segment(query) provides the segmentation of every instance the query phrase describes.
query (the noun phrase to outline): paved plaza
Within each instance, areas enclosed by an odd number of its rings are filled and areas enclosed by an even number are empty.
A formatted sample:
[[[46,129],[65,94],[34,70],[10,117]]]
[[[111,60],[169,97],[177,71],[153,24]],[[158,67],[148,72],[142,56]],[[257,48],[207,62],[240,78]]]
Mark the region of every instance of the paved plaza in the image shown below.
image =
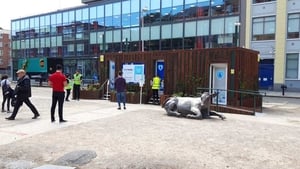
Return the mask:
[[[0,169],[17,169],[16,163],[21,161],[26,163],[23,168],[46,168],[40,166],[51,166],[56,164],[57,159],[73,151],[87,150],[95,152],[97,156],[87,163],[68,165],[69,168],[77,167],[79,169],[151,169],[194,169],[203,168],[207,169],[234,168],[250,169],[257,168],[300,168],[300,115],[298,111],[300,107],[300,99],[271,97],[264,98],[264,104],[263,113],[259,113],[255,116],[238,115],[223,113],[228,118],[224,121],[216,118],[201,120],[195,120],[184,118],[169,117],[160,106],[152,105],[128,104],[126,110],[117,110],[117,104],[104,100],[85,100],[65,102],[64,109],[64,116],[68,123],[50,123],[51,88],[46,87],[32,87],[33,95],[31,99],[41,114],[40,118],[35,120],[31,119],[33,115],[27,106],[23,105],[14,121],[4,120],[10,114],[0,113]],[[289,96],[297,97],[296,93]]]

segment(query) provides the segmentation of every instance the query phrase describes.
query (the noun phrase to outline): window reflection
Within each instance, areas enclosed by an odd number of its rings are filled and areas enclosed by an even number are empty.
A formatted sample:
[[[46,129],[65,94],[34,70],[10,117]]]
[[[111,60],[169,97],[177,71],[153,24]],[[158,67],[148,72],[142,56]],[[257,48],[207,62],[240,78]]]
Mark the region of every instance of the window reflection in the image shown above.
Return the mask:
[[[185,17],[184,16],[183,6],[182,5],[180,6],[175,6],[172,8],[172,12],[171,13],[173,17],[171,18],[176,21],[181,20]]]
[[[226,1],[220,0],[212,0],[211,3],[211,16],[227,15],[231,15],[236,13],[239,12],[239,0],[224,0]]]
[[[172,8],[170,7],[168,8],[162,8],[161,17],[162,15],[161,20],[162,22],[167,21],[171,21],[171,19],[172,15],[171,17]]]
[[[145,25],[155,23],[161,22],[160,21],[161,16],[160,9],[154,9],[156,10],[152,10],[148,12],[147,13],[144,17],[144,21]]]
[[[21,41],[28,39],[28,50],[24,52],[29,56],[54,56],[56,55],[64,57],[85,56],[89,55],[96,56],[103,50],[101,44],[105,43],[105,52],[133,51],[141,51],[141,39],[144,39],[144,50],[159,50],[219,47],[231,45],[234,31],[233,23],[238,20],[239,8],[240,5],[239,0],[123,0],[110,3],[96,4],[86,7],[71,9],[54,13],[21,19],[12,22],[12,45],[13,49],[12,53],[18,54],[21,47]],[[253,24],[255,31],[253,39],[270,38],[267,34],[271,34],[273,39],[273,30],[267,28],[274,23],[266,19],[263,24],[259,20]],[[294,23],[299,23],[299,17],[293,17],[289,15],[289,25],[288,38],[295,38],[299,36],[298,26]],[[99,32],[105,35],[104,41],[99,39]],[[234,15],[228,19],[221,16]],[[144,29],[140,28],[144,22]],[[126,39],[130,42],[125,44]],[[263,25],[263,29],[260,29],[261,25]],[[264,31],[261,35],[259,31]],[[142,11],[143,7],[147,9]]]
[[[140,17],[139,12],[135,12],[137,13],[131,13],[130,17],[131,25],[132,27],[137,26],[139,25],[140,21]]]
[[[131,17],[130,13],[126,14],[123,14],[122,17],[122,27],[130,27],[131,25],[130,21]]]
[[[111,25],[115,28],[120,28],[121,26],[121,4],[120,2],[118,3],[114,3],[113,6],[113,25]]]

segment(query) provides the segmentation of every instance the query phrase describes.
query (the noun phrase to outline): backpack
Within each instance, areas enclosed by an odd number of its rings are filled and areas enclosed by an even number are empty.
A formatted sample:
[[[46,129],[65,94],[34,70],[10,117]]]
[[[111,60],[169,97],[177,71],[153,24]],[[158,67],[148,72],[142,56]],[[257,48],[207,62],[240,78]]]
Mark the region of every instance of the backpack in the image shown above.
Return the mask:
[[[4,95],[7,96],[11,97],[13,94],[14,90],[8,85],[7,84],[7,80],[5,80],[4,85],[3,83],[2,90]]]

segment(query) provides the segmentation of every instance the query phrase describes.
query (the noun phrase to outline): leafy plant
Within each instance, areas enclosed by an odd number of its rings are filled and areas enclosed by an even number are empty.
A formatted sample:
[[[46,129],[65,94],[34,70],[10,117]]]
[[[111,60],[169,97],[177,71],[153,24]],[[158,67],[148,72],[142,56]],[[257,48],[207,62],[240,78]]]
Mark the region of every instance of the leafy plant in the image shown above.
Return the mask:
[[[94,83],[96,84],[90,84],[87,86],[87,90],[90,91],[98,91],[102,89],[103,87],[98,83]]]
[[[195,75],[189,75],[191,76],[186,76],[184,82],[182,81],[177,82],[176,87],[175,93],[174,94],[182,96],[195,96],[197,93],[197,87],[204,87],[204,83],[205,77],[199,77]]]
[[[128,83],[126,86],[127,92],[139,92],[140,91],[140,87],[139,84],[135,83]]]

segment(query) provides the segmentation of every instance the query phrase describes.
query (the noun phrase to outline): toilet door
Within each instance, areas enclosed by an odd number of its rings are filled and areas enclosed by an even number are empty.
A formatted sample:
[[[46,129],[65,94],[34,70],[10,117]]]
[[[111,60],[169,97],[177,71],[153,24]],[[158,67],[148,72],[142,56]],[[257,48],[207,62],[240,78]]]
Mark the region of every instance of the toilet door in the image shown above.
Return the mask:
[[[210,69],[210,78],[211,76],[210,85],[212,89],[215,89],[211,92],[219,92],[218,96],[218,100],[217,101],[217,97],[214,97],[212,101],[215,104],[219,103],[217,104],[226,105],[227,103],[227,82],[228,78],[227,73],[227,64],[211,64]]]
[[[115,86],[114,85],[116,73],[115,66],[115,62],[111,60],[109,62],[109,88],[112,90],[114,90]]]

